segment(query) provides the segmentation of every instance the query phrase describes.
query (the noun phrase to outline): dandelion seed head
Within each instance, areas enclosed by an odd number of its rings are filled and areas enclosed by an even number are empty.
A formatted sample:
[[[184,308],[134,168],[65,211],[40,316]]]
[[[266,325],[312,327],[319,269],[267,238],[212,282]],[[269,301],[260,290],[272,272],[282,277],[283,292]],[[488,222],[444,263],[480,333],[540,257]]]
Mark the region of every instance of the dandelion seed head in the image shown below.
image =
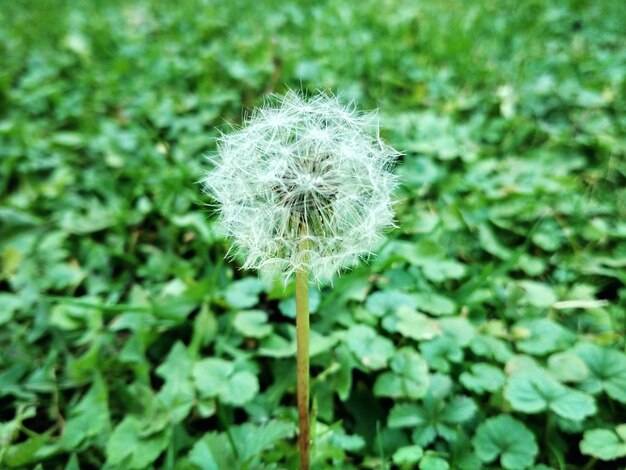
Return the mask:
[[[390,170],[399,153],[381,141],[378,131],[377,113],[359,113],[352,107],[343,106],[333,95],[320,94],[307,98],[292,91],[253,111],[242,127],[218,139],[217,154],[211,157],[215,167],[203,178],[204,188],[216,200],[221,223],[233,241],[232,250],[244,258],[243,268],[257,269],[268,276],[289,279],[299,270],[307,270],[314,281],[321,282],[327,281],[340,270],[351,267],[368,255],[381,238],[384,229],[393,225],[391,198],[396,180]]]

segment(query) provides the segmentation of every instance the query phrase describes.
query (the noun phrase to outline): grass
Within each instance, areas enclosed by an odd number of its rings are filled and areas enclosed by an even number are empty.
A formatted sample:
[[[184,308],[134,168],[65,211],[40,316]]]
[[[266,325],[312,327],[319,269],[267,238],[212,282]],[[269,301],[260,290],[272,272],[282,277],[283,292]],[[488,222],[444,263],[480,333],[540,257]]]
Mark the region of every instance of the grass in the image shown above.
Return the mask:
[[[0,14],[0,262],[0,468],[169,469],[297,468],[294,286],[266,285],[224,256],[228,248],[197,183],[208,166],[202,155],[213,150],[216,133],[240,122],[244,111],[263,102],[264,94],[294,88],[331,90],[367,109],[379,107],[384,139],[406,153],[396,170],[401,178],[396,207],[398,225],[370,263],[337,279],[333,288],[311,294],[311,379],[315,421],[312,468],[447,468],[618,469],[626,465],[623,428],[626,403],[626,218],[625,11],[618,2],[484,0],[325,2],[180,1],[175,6],[155,1],[106,2],[41,0],[8,2]],[[496,440],[493,436],[518,436],[514,444]]]

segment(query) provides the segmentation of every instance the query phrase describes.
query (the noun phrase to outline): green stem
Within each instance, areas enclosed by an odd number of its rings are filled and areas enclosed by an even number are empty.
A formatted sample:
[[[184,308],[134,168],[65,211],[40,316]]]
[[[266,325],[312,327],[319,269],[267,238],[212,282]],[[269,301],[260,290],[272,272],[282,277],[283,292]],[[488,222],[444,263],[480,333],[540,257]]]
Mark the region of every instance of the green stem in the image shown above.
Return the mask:
[[[296,325],[297,347],[297,397],[299,421],[299,428],[300,470],[309,470],[310,464],[310,432],[309,409],[309,309],[308,286],[308,272],[299,270],[296,274]]]

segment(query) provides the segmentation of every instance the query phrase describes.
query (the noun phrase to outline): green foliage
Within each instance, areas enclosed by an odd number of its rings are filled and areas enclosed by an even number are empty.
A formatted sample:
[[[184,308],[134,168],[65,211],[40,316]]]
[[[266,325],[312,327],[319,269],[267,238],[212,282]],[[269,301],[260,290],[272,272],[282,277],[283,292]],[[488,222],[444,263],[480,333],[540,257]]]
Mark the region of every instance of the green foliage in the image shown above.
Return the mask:
[[[202,156],[213,151],[217,134],[242,121],[242,111],[261,103],[266,92],[284,92],[287,88],[328,89],[366,109],[381,109],[381,136],[404,154],[397,168],[396,225],[368,263],[311,292],[311,379],[314,410],[314,469],[609,469],[626,467],[626,138],[626,50],[623,39],[626,11],[618,1],[413,0],[216,2],[181,0],[173,6],[156,0],[3,2],[0,26],[0,469],[296,469],[294,285],[267,284],[227,255],[229,243],[214,222],[213,205],[196,184],[210,164]]]
[[[249,371],[237,371],[234,363],[216,358],[208,358],[197,362],[194,366],[192,373],[199,395],[204,398],[216,398],[224,403],[236,406],[240,406],[248,402],[258,393],[259,387],[257,377]]]
[[[473,392],[480,394],[487,392],[495,392],[501,388],[505,380],[504,374],[498,367],[485,363],[476,363],[470,366],[470,370],[462,373],[459,378],[464,387]]]
[[[384,368],[387,364],[394,352],[394,347],[393,342],[388,339],[377,334],[373,328],[363,325],[356,325],[346,331],[345,343],[359,361],[361,365],[369,369],[375,370]]]
[[[539,368],[531,371],[515,374],[508,380],[505,391],[505,395],[515,410],[531,414],[542,412],[549,410],[564,418],[576,421],[581,421],[597,411],[594,399],[590,395],[565,386]]]
[[[263,454],[283,440],[293,438],[295,431],[295,426],[291,423],[274,420],[259,426],[247,423],[240,426],[232,426],[227,433],[209,433],[195,443],[189,454],[189,461],[202,470],[219,470],[225,468],[257,468]]]
[[[450,396],[452,384],[447,376],[434,375],[427,393],[420,404],[406,403],[398,403],[392,409],[389,415],[388,425],[392,428],[411,428],[413,441],[419,445],[426,446],[434,441],[438,436],[449,441],[454,441],[456,437],[456,426],[469,421],[475,415],[477,408],[475,402],[470,398],[461,395]]]
[[[626,354],[607,348],[603,348],[593,344],[585,343],[581,343],[573,350],[585,363],[589,369],[590,373],[590,377],[581,385],[591,393],[596,393],[603,391],[611,398],[620,402],[626,405]]]
[[[398,398],[403,397],[417,399],[422,398],[426,393],[429,379],[427,363],[412,349],[408,348],[403,348],[396,351],[390,362],[390,367],[391,371],[385,372],[379,375],[374,385],[374,395],[383,397]]]
[[[398,448],[393,455],[392,461],[397,465],[400,466],[406,465],[410,467],[410,465],[417,463],[420,461],[423,455],[423,450],[421,446],[415,445],[412,445]]]
[[[589,430],[584,433],[584,437],[580,444],[580,448],[582,453],[593,456],[604,461],[613,460],[626,456],[626,424],[616,426],[615,431],[604,429],[597,429]]]
[[[160,454],[165,450],[171,437],[171,430],[166,420],[162,419],[157,423],[147,421],[131,415],[126,417],[112,432],[106,447],[107,464],[114,466],[131,469],[140,469],[145,468],[155,461]]]
[[[538,452],[538,448],[533,433],[525,427],[523,423],[507,415],[502,415],[490,418],[481,424],[477,430],[473,443],[479,458],[484,462],[490,463],[499,458],[503,468],[510,470],[515,470],[528,468],[533,463]]]

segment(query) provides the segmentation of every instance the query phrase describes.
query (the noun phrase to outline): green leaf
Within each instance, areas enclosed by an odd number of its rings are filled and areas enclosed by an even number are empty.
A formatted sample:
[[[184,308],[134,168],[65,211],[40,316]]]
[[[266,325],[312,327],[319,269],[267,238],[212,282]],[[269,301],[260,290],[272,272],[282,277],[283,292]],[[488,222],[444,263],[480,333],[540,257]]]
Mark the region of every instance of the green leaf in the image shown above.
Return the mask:
[[[191,373],[193,362],[190,358],[187,350],[183,342],[177,341],[172,347],[165,360],[156,370],[157,375],[166,381],[178,382],[182,382],[188,379]]]
[[[584,361],[572,351],[566,351],[564,352],[552,354],[548,359],[548,369],[552,376],[563,382],[572,382],[576,383],[581,382],[589,377],[589,369]]]
[[[93,383],[89,390],[71,411],[70,415],[65,424],[61,444],[67,449],[73,449],[77,447],[86,439],[93,438],[103,434],[107,434],[110,429],[110,421],[108,403],[108,395],[107,390],[103,381],[99,374],[96,374],[94,378]]]
[[[433,441],[438,434],[450,442],[456,438],[455,427],[472,419],[478,408],[473,400],[467,397],[457,396],[448,401],[446,398],[450,392],[451,383],[447,376],[433,375],[431,379],[428,391],[419,405],[410,403],[398,403],[391,409],[388,420],[388,427],[393,428],[401,428],[408,427],[413,429],[413,441],[422,446],[426,446]]]
[[[556,351],[565,349],[572,345],[577,337],[571,332],[555,322],[548,319],[529,319],[517,322],[514,328],[517,335],[522,337],[516,343],[517,348],[526,353],[537,355],[544,355]]]
[[[265,356],[273,358],[283,358],[294,357],[296,350],[296,345],[294,340],[290,341],[285,338],[284,337],[274,333],[262,339],[257,353],[261,356]]]
[[[557,300],[557,298],[552,287],[546,284],[527,280],[518,282],[518,285],[524,290],[526,303],[538,308],[551,308]]]
[[[537,371],[540,373],[544,372],[544,370],[536,359],[530,356],[519,354],[511,357],[506,363],[505,368],[508,375],[512,376],[519,373],[533,373]]]
[[[339,340],[338,336],[334,336],[323,335],[314,330],[310,330],[310,356],[311,358],[331,350]]]
[[[402,447],[395,451],[392,457],[394,464],[401,466],[407,464],[414,464],[420,461],[423,455],[423,450],[421,446],[415,445],[408,446]]]
[[[428,370],[426,362],[422,359],[420,355],[410,348],[402,348],[395,353],[391,360],[390,365],[392,372],[386,372],[380,375],[377,379],[374,386],[374,395],[395,398],[399,398],[403,397],[417,399],[421,398],[426,392],[429,381]]]
[[[454,440],[450,442],[450,456],[448,460],[452,468],[463,470],[471,470],[480,469],[482,465],[480,460],[473,450],[471,439],[469,434],[462,429],[457,429],[457,430]],[[472,436],[475,430],[476,429],[472,429]]]
[[[423,355],[426,359],[429,367],[442,372],[448,372],[450,368],[450,363],[458,363],[462,361],[464,356],[463,351],[458,342],[451,336],[446,334],[436,337],[432,340],[425,342],[420,345],[420,349]]]
[[[189,461],[202,470],[220,470],[230,468],[237,468],[238,464],[235,452],[228,438],[225,433],[220,433],[212,432],[204,435],[201,439],[197,440],[188,455]]]
[[[95,198],[83,199],[81,206],[81,210],[68,210],[63,212],[59,224],[66,232],[79,235],[85,235],[103,230],[114,225],[116,221],[113,209],[102,204]]]
[[[621,424],[615,428],[615,432],[608,429],[596,429],[585,431],[583,439],[580,443],[580,450],[583,454],[592,456],[601,460],[606,461],[614,460],[622,457],[626,457],[626,424]]]
[[[127,416],[114,430],[107,443],[106,450],[107,464],[132,469],[143,469],[156,460],[169,444],[171,434],[169,425],[161,429],[151,428],[152,422],[150,418],[142,418],[134,416]]]
[[[357,325],[352,327],[345,332],[345,341],[348,347],[355,355],[362,365],[369,369],[376,370],[384,368],[387,364],[394,352],[394,347],[392,342],[388,339],[377,334],[375,330],[370,327],[363,325]]]
[[[531,414],[542,412],[548,409],[562,417],[576,421],[580,421],[596,413],[596,406],[593,397],[585,393],[566,387],[540,369],[534,371],[517,373],[510,378],[505,388],[505,396],[515,410]]]
[[[233,319],[233,327],[246,337],[255,338],[262,338],[268,336],[272,331],[272,325],[268,324],[268,315],[266,312],[259,310],[249,310],[238,312]]]
[[[505,379],[504,373],[498,367],[485,363],[475,363],[470,366],[470,371],[463,372],[460,376],[460,381],[467,389],[479,394],[487,392],[493,393],[500,389],[504,383]]]
[[[394,240],[391,245],[391,247],[396,254],[402,259],[407,261],[414,266],[423,266],[428,263],[437,262],[445,257],[445,249],[436,241],[427,237],[425,237],[420,239],[417,243],[399,240]]]
[[[6,293],[0,293],[0,326],[9,322],[12,318],[14,314],[25,303],[19,296]]]
[[[230,428],[237,447],[239,460],[243,463],[251,461],[254,457],[261,456],[263,452],[276,445],[277,442],[281,440],[294,437],[296,432],[296,428],[293,423],[284,421],[272,420],[260,426],[248,423]]]
[[[508,470],[522,470],[533,464],[539,450],[533,433],[525,427],[523,423],[507,415],[502,415],[485,420],[478,428],[472,442],[478,457],[485,463],[493,463],[499,456],[502,467]]]
[[[164,379],[165,383],[157,396],[165,406],[169,413],[172,421],[179,422],[186,418],[193,406],[195,398],[195,391],[191,376],[193,367],[193,363],[186,348],[181,342],[177,342],[172,348],[165,360],[156,370],[157,375]]]
[[[296,318],[296,304],[295,295],[294,295],[286,299],[281,300],[278,305],[280,312],[285,316],[289,318]],[[310,288],[308,293],[309,299],[309,309],[311,315],[316,313],[321,301],[319,290],[314,288]]]
[[[7,446],[3,445],[3,456],[2,463],[9,468],[23,468],[28,465],[36,462],[45,458],[45,452],[46,446],[49,436],[46,434],[36,434],[31,437],[21,442]]]
[[[586,381],[582,383],[582,387],[592,393],[597,393],[602,390],[606,392],[608,396],[622,403],[626,403],[626,354],[616,350],[601,347],[591,343],[580,343],[574,348],[574,352],[584,361],[590,371],[590,376]]]
[[[183,215],[177,215],[171,218],[170,220],[173,225],[178,227],[191,229],[196,233],[207,243],[214,243],[217,239],[216,231],[214,228],[215,224],[211,224],[203,214],[199,212],[191,212]]]
[[[395,330],[406,337],[417,340],[426,340],[431,339],[440,334],[441,334],[442,330],[439,324],[434,320],[421,313],[416,312],[405,308],[399,308],[396,314]]]
[[[432,454],[427,453],[420,462],[419,467],[420,470],[447,470],[450,468],[448,462],[442,458]]]
[[[253,374],[247,371],[236,371],[235,363],[217,358],[208,358],[196,363],[193,367],[193,377],[200,396],[210,398],[217,397],[221,402],[235,406],[241,406],[250,401],[255,397],[259,390],[259,385],[257,377]]]
[[[481,246],[489,253],[503,260],[508,260],[511,256],[512,252],[499,241],[491,227],[486,224],[480,224],[478,227],[478,234]]]
[[[419,293],[414,295],[417,303],[417,309],[422,310],[433,315],[439,316],[444,315],[450,315],[454,313],[456,309],[456,306],[454,302],[448,298],[441,295],[431,292],[427,293]]]
[[[456,261],[448,260],[441,260],[441,261],[425,264],[422,268],[425,276],[430,280],[434,282],[442,282],[449,279],[458,280],[465,277],[467,270],[466,266]]]
[[[342,428],[338,428],[332,432],[330,443],[335,447],[348,451],[355,452],[360,450],[364,448],[366,443],[364,439],[360,436],[356,434],[349,435]]]
[[[226,390],[229,378],[234,374],[234,363],[232,362],[217,358],[208,358],[196,363],[193,367],[193,376],[201,396],[208,397],[217,397],[224,390]]]
[[[446,334],[454,339],[461,347],[465,347],[469,345],[471,341],[476,335],[476,329],[465,317],[449,317],[440,319],[439,323]]]
[[[481,334],[474,337],[470,342],[469,346],[473,353],[484,358],[494,360],[503,364],[511,358],[513,354],[508,344],[501,339],[483,334]]]
[[[425,423],[425,416],[422,409],[418,405],[412,404],[407,404],[399,403],[392,408],[388,419],[388,423],[389,427],[394,428],[412,427],[421,425]]]
[[[233,440],[229,439],[226,433],[209,433],[196,442],[189,454],[189,460],[203,470],[217,470],[241,468],[259,468],[253,462],[259,462],[264,453],[273,447],[282,440],[292,438],[296,432],[293,423],[274,420],[272,420],[260,426],[249,423],[238,426],[230,426],[229,431]],[[231,446],[236,444],[236,450]]]
[[[379,317],[383,317],[396,312],[400,309],[407,310],[415,310],[417,302],[416,297],[397,290],[385,290],[383,291],[377,291],[368,296],[365,306],[368,311]]]
[[[440,420],[448,424],[459,424],[470,420],[475,414],[478,408],[475,403],[471,398],[463,396],[454,396],[445,406],[441,411],[439,415]]]
[[[539,247],[546,251],[556,251],[562,246],[565,240],[565,236],[562,229],[554,219],[545,219],[541,224],[540,222],[538,229],[531,236],[532,241]]]
[[[72,453],[66,465],[64,470],[80,470],[80,466],[77,454],[73,453]]]
[[[264,289],[264,284],[258,279],[253,277],[250,277],[235,281],[228,285],[225,292],[225,299],[230,307],[240,309],[248,309],[258,304],[259,300],[259,295]]]

